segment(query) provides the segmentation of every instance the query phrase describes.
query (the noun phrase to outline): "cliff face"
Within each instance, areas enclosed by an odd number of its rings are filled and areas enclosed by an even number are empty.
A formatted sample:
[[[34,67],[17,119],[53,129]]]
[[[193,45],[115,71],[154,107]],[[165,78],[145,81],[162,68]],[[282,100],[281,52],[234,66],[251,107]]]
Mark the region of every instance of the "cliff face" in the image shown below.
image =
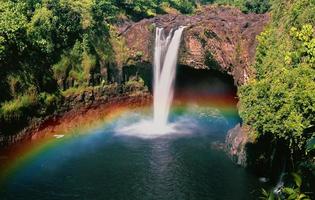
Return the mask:
[[[254,59],[256,43],[256,37],[263,29],[269,18],[268,14],[245,14],[236,9],[227,7],[204,7],[193,16],[177,15],[170,14],[158,16],[151,19],[145,19],[136,23],[126,23],[120,26],[120,34],[124,39],[131,53],[130,60],[141,60],[141,62],[152,62],[154,45],[155,27],[163,27],[167,31],[180,26],[186,26],[183,36],[183,41],[181,45],[180,53],[179,64],[204,69],[215,68],[219,70],[224,71],[232,75],[237,84],[242,84],[253,73],[249,66]]]

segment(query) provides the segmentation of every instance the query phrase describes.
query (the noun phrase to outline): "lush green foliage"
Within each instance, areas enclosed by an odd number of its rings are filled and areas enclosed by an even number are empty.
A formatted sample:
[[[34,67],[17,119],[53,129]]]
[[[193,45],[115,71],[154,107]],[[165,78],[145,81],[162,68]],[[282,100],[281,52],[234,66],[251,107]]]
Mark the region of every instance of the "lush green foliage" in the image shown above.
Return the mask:
[[[291,168],[295,168],[299,166],[307,166],[308,173],[310,173],[313,178],[315,173],[314,168],[314,148],[312,144],[314,140],[315,116],[315,50],[315,2],[312,0],[296,0],[288,2],[280,0],[274,0],[272,3],[272,20],[270,24],[266,29],[258,38],[259,44],[257,48],[256,59],[254,66],[256,70],[256,77],[250,80],[243,86],[239,89],[240,103],[240,114],[245,123],[249,125],[253,128],[253,134],[259,138],[265,136],[271,137],[275,149],[279,144],[283,145],[288,153],[287,158],[291,160]],[[293,196],[297,194],[296,188],[286,189],[288,196]]]
[[[269,0],[201,0],[201,3],[206,4],[210,3],[214,3],[226,5],[231,5],[240,8],[243,12],[248,13],[252,13],[250,12],[257,13],[263,13],[267,12],[270,8],[270,4]]]
[[[109,37],[117,37],[111,35],[110,28],[110,24],[118,21],[124,18],[130,18],[134,20],[139,20],[146,17],[151,17],[157,14],[167,12],[168,8],[174,8],[183,13],[192,13],[198,4],[198,1],[190,0],[121,0],[117,1],[111,0],[85,0],[81,1],[75,0],[59,0],[55,1],[49,0],[23,0],[19,1],[7,0],[3,0],[0,6],[0,66],[1,70],[0,75],[0,88],[2,92],[0,96],[0,102],[11,99],[18,95],[23,95],[31,86],[35,86],[38,92],[46,92],[51,93],[58,90],[57,83],[63,89],[76,85],[89,85],[93,77],[97,70],[113,60],[117,53],[113,48]],[[211,1],[202,1],[199,3],[214,3]]]
[[[17,119],[21,118],[21,117],[26,110],[31,109],[36,103],[36,99],[37,97],[33,95],[22,95],[24,96],[20,96],[13,100],[8,102],[4,103],[1,108],[2,110],[1,114],[3,115],[4,119],[10,120],[13,119]]]
[[[196,5],[194,1],[188,0],[107,0],[23,0],[19,1],[11,0],[2,0],[0,6],[0,108],[0,118],[10,121],[14,119],[22,119],[24,114],[28,112],[26,108],[38,107],[36,115],[40,115],[44,110],[48,111],[63,91],[73,88],[85,88],[91,86],[121,81],[122,66],[126,62],[128,50],[116,31],[115,24],[127,19],[138,20],[158,14],[165,13],[170,10],[175,12],[192,13]],[[140,52],[137,56],[141,56]]]
[[[300,10],[299,14],[307,16],[299,23],[295,22],[290,26],[291,21],[286,19],[291,17],[287,15],[279,19],[275,13],[273,21],[288,21],[280,26],[276,24],[271,24],[258,38],[260,43],[257,49],[257,57],[255,67],[257,71],[257,77],[241,88],[240,92],[241,104],[241,115],[247,124],[252,125],[257,132],[261,134],[273,134],[278,138],[282,138],[291,142],[289,143],[299,143],[299,147],[305,143],[303,130],[314,125],[315,113],[315,84],[314,80],[315,76],[315,64],[314,60],[315,42],[315,33],[312,25],[304,22],[310,22],[311,13],[304,14],[310,10]],[[310,5],[312,1],[304,1],[306,7],[312,6],[315,12],[315,5]],[[300,1],[287,6],[293,9],[301,2]]]
[[[123,45],[119,38],[115,34],[115,30],[110,31],[111,24],[125,18],[130,18],[134,20],[139,20],[146,17],[152,17],[159,13],[166,13],[162,8],[172,7],[177,9],[184,13],[191,13],[196,6],[194,1],[184,0],[154,0],[150,1],[142,0],[121,0],[117,1],[113,0],[84,0],[80,1],[76,0],[23,0],[19,1],[9,0],[2,0],[0,7],[0,87],[1,92],[0,97],[0,103],[25,94],[29,88],[35,86],[37,93],[45,92],[52,93],[58,91],[58,84],[61,89],[67,89],[68,87],[75,86],[95,84],[94,82],[101,82],[101,80],[94,81],[96,72],[108,65],[114,66],[115,62],[119,49],[113,49],[119,42],[119,46]],[[109,69],[113,72],[117,69]],[[118,61],[121,62],[121,56]],[[117,81],[117,79],[110,81]]]
[[[29,87],[35,86],[38,93],[45,92],[51,93],[58,90],[57,83],[63,90],[71,86],[88,85],[93,81],[95,72],[110,62],[114,61],[117,54],[116,49],[111,48],[121,42],[115,34],[115,30],[110,31],[111,24],[125,18],[130,18],[134,20],[139,20],[146,17],[152,17],[159,13],[166,13],[162,8],[169,7],[173,7],[185,13],[190,13],[194,10],[195,4],[193,1],[185,0],[154,0],[150,1],[142,0],[122,0],[118,1],[110,0],[85,0],[81,1],[75,0],[23,0],[19,1],[7,0],[2,0],[0,7],[0,82],[0,88],[2,92],[0,95],[0,102],[11,99],[18,95],[22,95],[27,91]]]
[[[311,200],[311,199],[308,195],[303,193],[301,190],[302,184],[302,180],[301,176],[295,173],[292,173],[292,177],[293,175],[295,185],[291,187],[286,187],[282,188],[281,193],[282,191],[282,199],[291,200]]]
[[[260,199],[265,200],[283,200],[281,199],[290,200],[311,200],[310,196],[306,194],[301,191],[302,183],[302,179],[300,175],[296,173],[292,173],[291,175],[293,178],[293,185],[290,187],[285,187],[279,188],[279,192],[278,190],[276,195],[273,190],[269,192],[263,189],[262,191],[262,195],[260,198]]]

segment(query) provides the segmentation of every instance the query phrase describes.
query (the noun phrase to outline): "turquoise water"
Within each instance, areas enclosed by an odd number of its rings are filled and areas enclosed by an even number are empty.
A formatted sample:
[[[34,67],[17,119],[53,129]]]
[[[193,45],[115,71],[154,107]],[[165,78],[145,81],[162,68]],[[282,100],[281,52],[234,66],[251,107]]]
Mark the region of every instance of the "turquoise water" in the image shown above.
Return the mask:
[[[59,145],[46,151],[41,152],[22,167],[18,169],[5,181],[0,190],[0,199],[5,200],[29,199],[34,200],[61,200],[76,199],[99,200],[152,200],[189,200],[237,200],[256,199],[260,191],[261,185],[255,177],[242,168],[234,165],[222,150],[218,144],[224,141],[227,130],[234,126],[238,121],[237,116],[225,115],[218,110],[209,108],[205,109],[197,107],[179,112],[173,112],[171,119],[173,123],[179,122],[181,132],[149,138],[137,134],[131,135],[119,134],[119,128],[146,118],[140,113],[132,112],[123,116],[110,124],[89,132],[83,136],[75,135],[73,139],[66,139]]]

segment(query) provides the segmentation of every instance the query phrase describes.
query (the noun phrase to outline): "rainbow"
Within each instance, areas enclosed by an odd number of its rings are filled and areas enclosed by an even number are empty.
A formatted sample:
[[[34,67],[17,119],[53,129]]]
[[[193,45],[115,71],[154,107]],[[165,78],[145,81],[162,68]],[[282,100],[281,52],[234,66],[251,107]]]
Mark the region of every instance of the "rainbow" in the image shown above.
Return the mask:
[[[151,110],[151,103],[143,103],[131,106],[126,103],[119,103],[108,106],[103,106],[78,113],[79,111],[66,113],[57,123],[48,125],[40,130],[34,133],[31,139],[21,142],[1,151],[0,154],[0,187],[10,177],[15,174],[37,158],[43,153],[62,146],[70,141],[77,140],[83,137],[89,137],[94,130],[105,127],[114,122],[118,119],[132,110],[136,109],[149,114]],[[228,118],[237,116],[236,101],[233,96],[223,96],[214,95],[206,97],[202,96],[196,97],[198,105],[216,108],[220,110],[222,114]],[[191,102],[183,97],[179,97],[174,100],[172,111],[180,113]],[[56,136],[60,136],[60,138],[56,138]]]

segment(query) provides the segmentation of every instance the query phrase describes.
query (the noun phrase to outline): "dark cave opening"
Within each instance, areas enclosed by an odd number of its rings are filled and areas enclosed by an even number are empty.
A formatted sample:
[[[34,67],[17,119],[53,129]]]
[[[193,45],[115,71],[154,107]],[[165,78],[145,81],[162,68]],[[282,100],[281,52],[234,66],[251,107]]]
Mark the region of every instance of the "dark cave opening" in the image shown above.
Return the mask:
[[[237,102],[237,87],[235,86],[233,77],[223,72],[217,70],[211,69],[195,69],[188,66],[181,65],[178,66],[176,78],[175,83],[175,97],[183,97],[188,99],[201,98],[209,96],[216,97],[225,97],[230,99],[236,106]]]
[[[177,68],[177,72],[175,80],[175,98],[185,98],[191,100],[201,98],[208,96],[215,98],[216,97],[222,97],[227,98],[236,106],[238,101],[237,94],[237,87],[232,76],[224,72],[219,71],[214,69],[196,69],[190,66],[180,65]],[[134,78],[141,78],[144,82],[144,84],[148,87],[150,92],[153,93],[152,85],[153,79],[153,74],[152,65],[149,63],[145,63],[140,65],[127,66],[123,67],[123,81],[126,82]]]

